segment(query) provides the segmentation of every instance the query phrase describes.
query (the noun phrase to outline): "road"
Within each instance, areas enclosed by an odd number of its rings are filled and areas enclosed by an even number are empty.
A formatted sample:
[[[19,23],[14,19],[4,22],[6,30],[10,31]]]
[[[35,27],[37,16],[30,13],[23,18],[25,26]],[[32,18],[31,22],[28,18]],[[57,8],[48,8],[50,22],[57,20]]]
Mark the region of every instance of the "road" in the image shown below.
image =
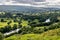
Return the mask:
[[[7,36],[17,32],[17,34],[20,29],[19,27],[18,29],[10,31],[11,32],[4,33],[4,36]]]

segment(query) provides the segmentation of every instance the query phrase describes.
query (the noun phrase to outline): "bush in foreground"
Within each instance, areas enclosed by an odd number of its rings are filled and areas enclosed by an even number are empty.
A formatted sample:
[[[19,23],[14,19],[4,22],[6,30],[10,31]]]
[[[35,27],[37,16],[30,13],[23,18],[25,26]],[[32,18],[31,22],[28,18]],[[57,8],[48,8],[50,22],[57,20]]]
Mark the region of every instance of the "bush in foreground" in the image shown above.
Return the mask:
[[[3,40],[4,38],[3,34],[1,32],[0,34],[0,40]]]

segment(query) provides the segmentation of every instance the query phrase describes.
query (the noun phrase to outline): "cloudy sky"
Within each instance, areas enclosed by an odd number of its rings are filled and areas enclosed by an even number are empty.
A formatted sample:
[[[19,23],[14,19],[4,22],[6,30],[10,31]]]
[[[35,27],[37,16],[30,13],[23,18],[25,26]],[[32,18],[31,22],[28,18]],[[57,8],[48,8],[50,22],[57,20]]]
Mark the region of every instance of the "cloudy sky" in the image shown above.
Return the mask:
[[[60,6],[60,0],[0,0],[0,5],[16,5],[23,6],[27,6],[40,7],[49,7],[47,6],[51,7],[53,7],[57,6],[55,7]]]

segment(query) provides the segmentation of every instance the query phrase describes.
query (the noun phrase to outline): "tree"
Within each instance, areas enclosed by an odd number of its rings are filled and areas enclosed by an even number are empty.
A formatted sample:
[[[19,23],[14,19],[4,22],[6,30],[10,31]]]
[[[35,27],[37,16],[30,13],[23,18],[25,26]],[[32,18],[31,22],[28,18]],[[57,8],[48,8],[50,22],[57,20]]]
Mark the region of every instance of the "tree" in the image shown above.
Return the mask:
[[[23,26],[20,24],[19,23],[18,28],[21,28]]]
[[[9,24],[13,22],[11,21],[10,20],[7,24],[9,25]]]
[[[17,29],[17,24],[14,24],[13,26],[13,30]]]
[[[17,22],[18,22],[18,20],[16,18],[12,21]]]
[[[4,19],[1,19],[1,22],[4,22]]]

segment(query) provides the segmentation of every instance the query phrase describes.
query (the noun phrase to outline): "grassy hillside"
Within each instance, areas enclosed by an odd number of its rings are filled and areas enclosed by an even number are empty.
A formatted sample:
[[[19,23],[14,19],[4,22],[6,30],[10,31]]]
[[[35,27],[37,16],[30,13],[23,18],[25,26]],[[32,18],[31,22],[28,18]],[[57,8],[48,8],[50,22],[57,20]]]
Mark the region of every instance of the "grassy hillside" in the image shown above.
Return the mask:
[[[41,34],[25,34],[23,35],[17,34],[7,38],[4,39],[7,40],[60,40],[60,28],[57,29],[51,30],[50,30]]]

